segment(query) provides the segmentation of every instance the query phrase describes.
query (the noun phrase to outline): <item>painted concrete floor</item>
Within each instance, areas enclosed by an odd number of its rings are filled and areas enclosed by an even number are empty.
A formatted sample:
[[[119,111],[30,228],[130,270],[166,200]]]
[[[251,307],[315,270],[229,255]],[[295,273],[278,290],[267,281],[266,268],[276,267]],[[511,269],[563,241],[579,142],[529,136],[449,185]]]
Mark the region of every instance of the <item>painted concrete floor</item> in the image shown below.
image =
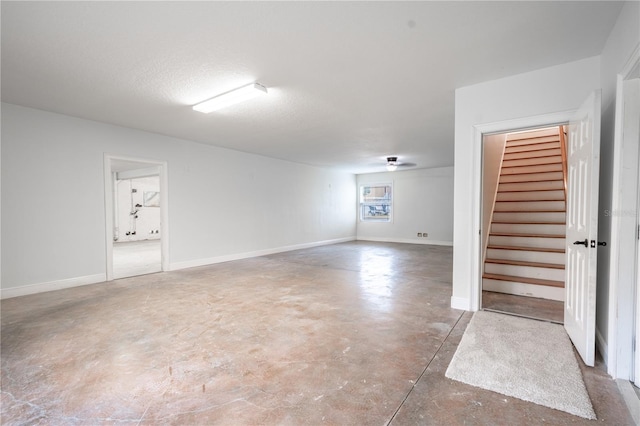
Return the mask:
[[[149,275],[2,301],[2,401],[2,424],[120,424],[238,425],[242,424],[437,425],[593,424],[628,425],[632,421],[613,380],[604,373],[602,366],[582,369],[599,421],[589,422],[575,416],[449,380],[443,376],[472,314],[450,308],[452,251],[450,247],[354,242],[178,271]]]

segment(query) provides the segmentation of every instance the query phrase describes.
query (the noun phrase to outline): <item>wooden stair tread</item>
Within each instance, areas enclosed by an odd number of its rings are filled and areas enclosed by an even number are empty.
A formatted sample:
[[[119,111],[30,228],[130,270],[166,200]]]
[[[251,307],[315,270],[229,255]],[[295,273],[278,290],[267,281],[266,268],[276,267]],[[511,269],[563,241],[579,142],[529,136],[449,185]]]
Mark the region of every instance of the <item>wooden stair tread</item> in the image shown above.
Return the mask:
[[[499,181],[500,184],[506,184],[525,183],[532,183],[547,182],[551,182],[560,181],[564,183],[562,179],[545,179],[541,180],[525,180],[519,181],[501,182]],[[533,173],[520,173],[522,174],[517,174],[503,175],[506,176],[510,176],[508,177],[517,176],[521,176],[527,174],[535,174]]]
[[[542,285],[563,288],[565,283],[562,281],[548,280],[535,278],[523,277],[495,274],[491,274],[485,273],[482,277],[484,278],[505,281],[517,282],[538,285]]]
[[[493,236],[506,236],[513,237],[534,238],[565,238],[565,234],[542,234],[520,233],[497,232],[496,232],[492,232],[488,235]]]
[[[534,145],[537,144],[553,142],[559,142],[560,138],[558,134],[554,135],[550,135],[534,137],[528,137],[516,139],[514,138],[507,138],[505,142],[507,147],[512,146]],[[520,143],[524,141],[526,143]]]
[[[553,201],[564,202],[566,201],[563,199],[555,199],[539,198],[537,199],[530,199],[510,200],[497,200],[495,201],[496,203],[501,202],[549,202]],[[558,191],[562,191],[564,190],[560,190]]]
[[[534,171],[530,172],[525,172],[518,174],[518,176],[527,175],[527,174],[532,175],[551,174],[561,173],[563,171]],[[563,178],[555,178],[553,179],[548,179],[551,180],[563,180]],[[508,176],[512,176],[514,175],[510,175]],[[502,176],[502,175],[503,174],[499,175]]]
[[[560,181],[564,182],[562,178],[554,178],[545,176],[540,179],[535,179],[510,182],[499,182],[502,183],[522,183],[539,182]],[[535,175],[557,173],[561,173],[561,171],[548,171],[544,172],[530,172],[514,174],[502,175],[501,173],[500,177],[505,177],[505,176],[510,178],[516,176]]]
[[[523,139],[519,140],[514,143],[508,143],[511,141],[506,141],[505,148],[511,148],[524,147],[531,148],[537,146],[535,145],[550,144],[548,143],[558,144],[558,148],[560,145],[560,141],[558,137],[553,138],[551,137],[547,137],[543,138],[539,138],[545,140]]]
[[[548,209],[544,210],[532,210],[534,211],[528,210],[494,210],[494,213],[566,213],[565,209]]]
[[[566,225],[566,221],[509,221],[499,220],[495,220],[491,222],[493,223],[491,224],[501,224],[522,225],[520,224],[529,225]],[[529,213],[531,212],[526,212]]]
[[[497,245],[487,245],[487,249],[509,250],[526,251],[546,252],[553,253],[565,253],[565,248],[552,248],[530,247],[517,246]]]
[[[564,191],[564,188],[543,188],[541,189],[533,189],[513,190],[500,190],[496,192],[498,193],[511,193],[532,192],[553,191]]]
[[[487,258],[485,261],[486,263],[501,264],[519,266],[524,266],[545,268],[558,269],[565,269],[565,265],[560,264],[548,263],[537,262],[525,261],[514,260],[498,259],[493,259]]]
[[[507,154],[511,154],[531,152],[554,149],[562,149],[558,141],[551,141],[547,142],[543,142],[536,145],[520,145],[506,146],[504,153]],[[557,144],[557,146],[541,146],[546,144]],[[520,150],[521,147],[524,147],[525,149]]]
[[[562,161],[554,161],[556,162],[542,163],[535,163],[519,165],[504,165],[503,163],[502,169],[522,168],[527,167],[540,166],[544,166],[562,164]],[[504,160],[507,161],[516,161],[514,160]],[[538,172],[541,173],[543,172]]]
[[[526,157],[520,158],[504,158],[504,161],[510,161],[527,159],[534,158],[543,158],[561,156],[561,152],[559,153],[549,153],[534,155],[530,155]],[[506,155],[515,154],[520,154],[530,152],[536,152],[541,151],[543,150],[540,150],[536,151],[529,151],[511,152],[507,152],[503,153]],[[557,149],[559,150],[561,148],[554,148],[552,149]]]

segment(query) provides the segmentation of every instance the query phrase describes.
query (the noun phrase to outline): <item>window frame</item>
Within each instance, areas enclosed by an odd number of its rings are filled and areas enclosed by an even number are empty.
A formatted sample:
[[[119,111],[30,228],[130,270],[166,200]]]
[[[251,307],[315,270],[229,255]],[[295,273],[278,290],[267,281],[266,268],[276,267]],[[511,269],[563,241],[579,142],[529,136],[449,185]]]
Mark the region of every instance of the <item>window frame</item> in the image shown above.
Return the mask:
[[[393,204],[394,194],[393,181],[389,182],[360,183],[358,187],[358,217],[360,222],[367,223],[392,223],[394,206]],[[387,187],[390,189],[384,193],[389,194],[387,199],[382,198],[376,201],[365,201],[364,188],[375,188],[377,187]],[[367,207],[375,207],[377,212],[378,210],[377,206],[386,206],[388,206],[388,215],[379,217],[376,215],[367,216],[365,213]],[[384,207],[381,210],[386,211]]]

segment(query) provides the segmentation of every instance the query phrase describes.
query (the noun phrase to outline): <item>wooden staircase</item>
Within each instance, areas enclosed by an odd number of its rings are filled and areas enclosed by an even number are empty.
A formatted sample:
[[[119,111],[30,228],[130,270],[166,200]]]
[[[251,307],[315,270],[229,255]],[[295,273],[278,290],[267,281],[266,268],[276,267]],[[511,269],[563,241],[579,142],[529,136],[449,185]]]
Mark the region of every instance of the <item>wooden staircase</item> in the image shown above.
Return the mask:
[[[564,301],[566,190],[566,159],[564,144],[564,132],[561,127],[507,135],[491,222],[483,272],[483,290],[507,293]]]

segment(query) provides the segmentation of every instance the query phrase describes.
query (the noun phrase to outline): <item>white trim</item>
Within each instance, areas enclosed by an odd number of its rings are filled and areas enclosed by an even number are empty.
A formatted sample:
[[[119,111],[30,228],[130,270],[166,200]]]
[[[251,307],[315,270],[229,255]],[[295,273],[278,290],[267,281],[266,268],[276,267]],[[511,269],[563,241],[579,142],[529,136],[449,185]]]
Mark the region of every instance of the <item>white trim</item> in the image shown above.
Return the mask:
[[[104,164],[104,192],[105,214],[105,251],[106,255],[105,266],[105,276],[107,281],[113,280],[113,244],[115,220],[114,207],[114,178],[111,169],[111,158],[106,153],[103,158]]]
[[[112,160],[121,160],[139,163],[157,168],[159,176],[160,190],[160,210],[161,222],[160,226],[161,236],[161,267],[162,271],[166,271],[170,270],[169,261],[169,220],[168,207],[169,203],[168,186],[168,165],[166,161],[153,160],[122,156],[105,153],[104,156],[105,219],[106,251],[106,280],[109,281],[115,279],[113,272],[113,248],[114,204],[113,189],[112,164]]]
[[[489,219],[487,229],[484,229],[485,221],[484,215],[481,213],[480,222],[482,228],[481,232],[482,244],[481,248],[482,252],[481,267],[484,269],[483,265],[485,264],[486,256],[490,233],[491,225],[493,223],[494,211],[500,185],[500,173],[504,161],[504,157],[506,149],[506,144],[507,134],[504,134],[504,139],[502,145],[502,152],[498,168],[498,174],[491,203],[491,210],[489,214]],[[482,136],[481,151],[482,160],[481,167],[481,180],[482,178],[481,187],[483,194],[484,192],[486,174],[484,169],[485,161],[484,157],[485,147],[485,135]],[[485,200],[481,200],[480,211],[484,213]]]
[[[607,335],[609,351],[608,356],[604,358],[608,374],[615,378],[619,378],[618,371],[618,312],[619,298],[624,296],[619,295],[617,278],[619,273],[618,269],[620,221],[614,214],[611,219],[611,230],[609,260],[609,302],[608,331]],[[623,81],[628,78],[640,60],[640,42],[633,51],[621,71],[617,76],[616,89],[614,132],[613,170],[611,210],[619,209],[621,204],[620,191],[623,156],[622,148],[623,144],[623,118],[622,114],[624,98]],[[627,320],[632,322],[632,318]]]
[[[347,242],[356,240],[355,236],[337,239],[314,242],[244,253],[230,255],[213,258],[181,262],[171,264],[166,270],[177,270],[186,268],[249,258],[289,251]],[[27,285],[19,287],[0,289],[0,299],[4,299],[58,290],[92,284],[101,283],[108,281],[105,273],[98,274]]]
[[[451,299],[451,308],[456,309],[468,311],[471,310],[470,307],[470,300],[466,298],[464,298],[452,296]]]
[[[8,288],[4,288],[0,290],[0,299],[5,299],[51,291],[105,282],[106,278],[105,273],[85,276],[40,283],[32,284],[18,287]]]
[[[471,261],[469,267],[471,280],[469,284],[470,292],[470,310],[475,311],[479,310],[481,306],[481,290],[482,286],[481,273],[482,244],[481,231],[482,189],[482,141],[484,135],[502,133],[567,124],[576,110],[570,110],[496,122],[474,125],[471,130],[473,143],[472,164],[472,217],[474,222],[472,227],[473,241],[469,248]]]
[[[128,171],[117,172],[117,179],[121,180],[130,179],[137,179],[146,177],[155,176],[159,175],[159,170],[158,166],[153,166],[142,169],[126,170]]]
[[[215,257],[178,262],[171,263],[168,270],[171,271],[214,264],[262,256],[284,252],[321,246],[342,243],[356,240],[356,236],[342,238],[294,245],[293,245],[247,252],[220,256]]]
[[[409,238],[410,239],[402,238],[397,238],[375,237],[366,237],[358,236],[356,240],[361,241],[384,242],[399,243],[418,244],[427,245],[453,246],[453,241],[447,241],[431,240],[423,238],[422,239],[416,238],[417,239]]]
[[[616,383],[620,392],[631,415],[635,425],[640,424],[640,401],[634,389],[632,384],[628,381],[623,379],[616,379]]]
[[[358,217],[358,222],[365,223],[373,223],[390,224],[394,223],[394,197],[395,197],[394,180],[393,179],[389,182],[384,182],[362,183],[358,185],[358,197],[357,201]],[[364,203],[362,201],[362,188],[366,186],[371,187],[377,186],[378,187],[383,186],[387,186],[391,187],[391,193],[390,204],[391,208],[389,217],[385,220],[369,219],[371,220],[364,219],[362,215],[362,208]]]

